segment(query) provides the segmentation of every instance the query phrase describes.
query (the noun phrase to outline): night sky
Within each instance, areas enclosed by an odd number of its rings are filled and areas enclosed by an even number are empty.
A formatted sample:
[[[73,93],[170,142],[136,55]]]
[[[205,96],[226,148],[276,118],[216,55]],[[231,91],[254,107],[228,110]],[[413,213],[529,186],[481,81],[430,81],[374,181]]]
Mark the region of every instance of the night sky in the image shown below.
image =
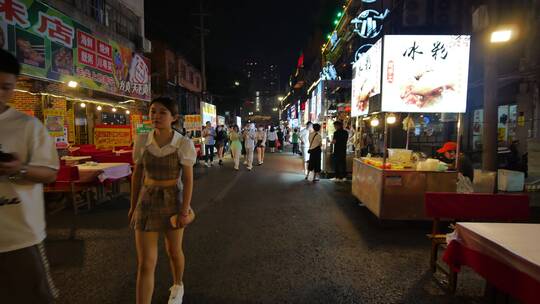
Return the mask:
[[[207,70],[209,85],[209,90],[219,94],[225,92],[231,81],[240,72],[242,61],[253,58],[267,64],[279,64],[283,87],[290,74],[294,71],[297,58],[302,50],[320,48],[324,38],[332,29],[332,20],[345,1],[319,0],[234,0],[230,1],[218,0],[204,0],[204,7],[211,16],[207,18],[209,32],[207,39]],[[168,41],[191,60],[195,65],[199,67],[199,35],[194,26],[198,26],[198,17],[192,15],[199,11],[199,1],[195,0],[163,1],[158,5],[153,1],[146,1],[146,35],[151,38],[156,38]],[[310,60],[309,56],[305,59]]]

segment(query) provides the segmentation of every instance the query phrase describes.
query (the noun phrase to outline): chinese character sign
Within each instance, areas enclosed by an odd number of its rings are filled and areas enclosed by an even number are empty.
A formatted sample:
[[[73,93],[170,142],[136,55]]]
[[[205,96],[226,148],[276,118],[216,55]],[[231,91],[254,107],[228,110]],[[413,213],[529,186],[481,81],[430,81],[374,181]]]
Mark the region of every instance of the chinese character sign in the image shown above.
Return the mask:
[[[391,112],[457,113],[465,112],[466,108],[469,61],[470,36],[432,35],[396,35],[384,36],[384,57],[382,74],[382,111]]]
[[[29,76],[60,82],[77,81],[81,87],[126,97],[150,100],[150,63],[146,58],[106,37],[94,32],[85,26],[56,10],[41,2],[33,0],[0,0],[0,47],[13,53],[22,64],[22,73]]]
[[[131,126],[109,126],[101,125],[95,127],[94,132],[94,143],[98,149],[113,149],[114,147],[131,146],[132,142],[132,133]]]
[[[369,106],[369,98],[378,94],[380,94],[381,66],[382,47],[382,39],[380,39],[366,52],[360,55],[359,59],[353,64],[352,94],[351,97],[351,116],[355,117],[368,114]]]

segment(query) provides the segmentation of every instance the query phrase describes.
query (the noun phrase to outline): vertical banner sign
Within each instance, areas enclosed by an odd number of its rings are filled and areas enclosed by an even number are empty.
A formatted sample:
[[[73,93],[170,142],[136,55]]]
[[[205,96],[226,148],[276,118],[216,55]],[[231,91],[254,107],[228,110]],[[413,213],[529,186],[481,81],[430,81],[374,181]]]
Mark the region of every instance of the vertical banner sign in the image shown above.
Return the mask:
[[[142,123],[142,115],[138,114],[132,114],[131,117],[131,122],[130,120],[132,132],[132,136],[136,136],[137,134],[137,126]]]
[[[135,98],[149,101],[151,96],[150,79],[150,63],[148,59],[130,49],[94,32],[90,29],[58,11],[39,1],[31,0],[0,0],[0,48],[7,50],[14,54],[22,64],[22,74],[34,77],[63,83],[73,80],[78,82],[81,87],[130,98]]]
[[[68,133],[68,142],[73,143],[75,142],[75,123],[74,110],[73,108],[69,110],[68,110],[66,114],[66,122]]]

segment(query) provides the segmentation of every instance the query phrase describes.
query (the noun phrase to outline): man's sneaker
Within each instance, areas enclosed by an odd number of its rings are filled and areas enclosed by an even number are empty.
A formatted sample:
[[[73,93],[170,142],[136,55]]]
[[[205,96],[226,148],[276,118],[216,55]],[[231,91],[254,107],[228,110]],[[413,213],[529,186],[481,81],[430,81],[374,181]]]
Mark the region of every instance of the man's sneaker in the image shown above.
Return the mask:
[[[181,285],[173,285],[170,289],[170,295],[169,299],[168,304],[182,304],[183,297],[184,293],[184,288],[183,284]]]
[[[252,167],[248,167],[247,170],[250,171],[252,170]]]
[[[342,182],[346,182],[347,180],[347,178],[342,178],[341,180]]]
[[[210,165],[207,161],[205,164],[206,167],[210,167]]]
[[[331,178],[330,181],[337,182],[342,181],[340,179],[333,177],[335,178]]]
[[[233,168],[237,171],[239,171],[239,168],[237,167]]]

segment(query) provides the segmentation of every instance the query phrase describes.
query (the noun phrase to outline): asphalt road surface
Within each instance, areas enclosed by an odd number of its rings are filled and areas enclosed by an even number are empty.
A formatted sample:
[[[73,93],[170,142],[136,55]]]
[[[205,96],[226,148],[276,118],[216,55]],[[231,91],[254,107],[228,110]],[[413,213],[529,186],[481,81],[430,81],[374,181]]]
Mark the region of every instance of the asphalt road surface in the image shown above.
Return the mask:
[[[316,184],[305,181],[302,174],[300,158],[286,154],[268,154],[264,165],[249,172],[244,168],[236,173],[228,159],[223,167],[215,166],[211,168],[197,167],[193,207],[197,214],[197,220],[186,229],[184,243],[187,265],[184,281],[186,292],[183,303],[431,303],[482,303],[483,280],[469,272],[460,277],[457,296],[447,295],[428,270],[430,244],[424,235],[430,231],[429,223],[380,225],[365,207],[360,206],[350,193],[350,183],[334,183],[326,179]],[[47,245],[54,279],[61,292],[59,303],[135,303],[136,257],[133,232],[127,225],[128,199],[118,199],[104,204],[89,212],[76,216],[69,210],[48,217],[48,235]],[[166,303],[171,280],[164,244],[160,244],[160,254],[156,274],[156,285],[153,303]]]

